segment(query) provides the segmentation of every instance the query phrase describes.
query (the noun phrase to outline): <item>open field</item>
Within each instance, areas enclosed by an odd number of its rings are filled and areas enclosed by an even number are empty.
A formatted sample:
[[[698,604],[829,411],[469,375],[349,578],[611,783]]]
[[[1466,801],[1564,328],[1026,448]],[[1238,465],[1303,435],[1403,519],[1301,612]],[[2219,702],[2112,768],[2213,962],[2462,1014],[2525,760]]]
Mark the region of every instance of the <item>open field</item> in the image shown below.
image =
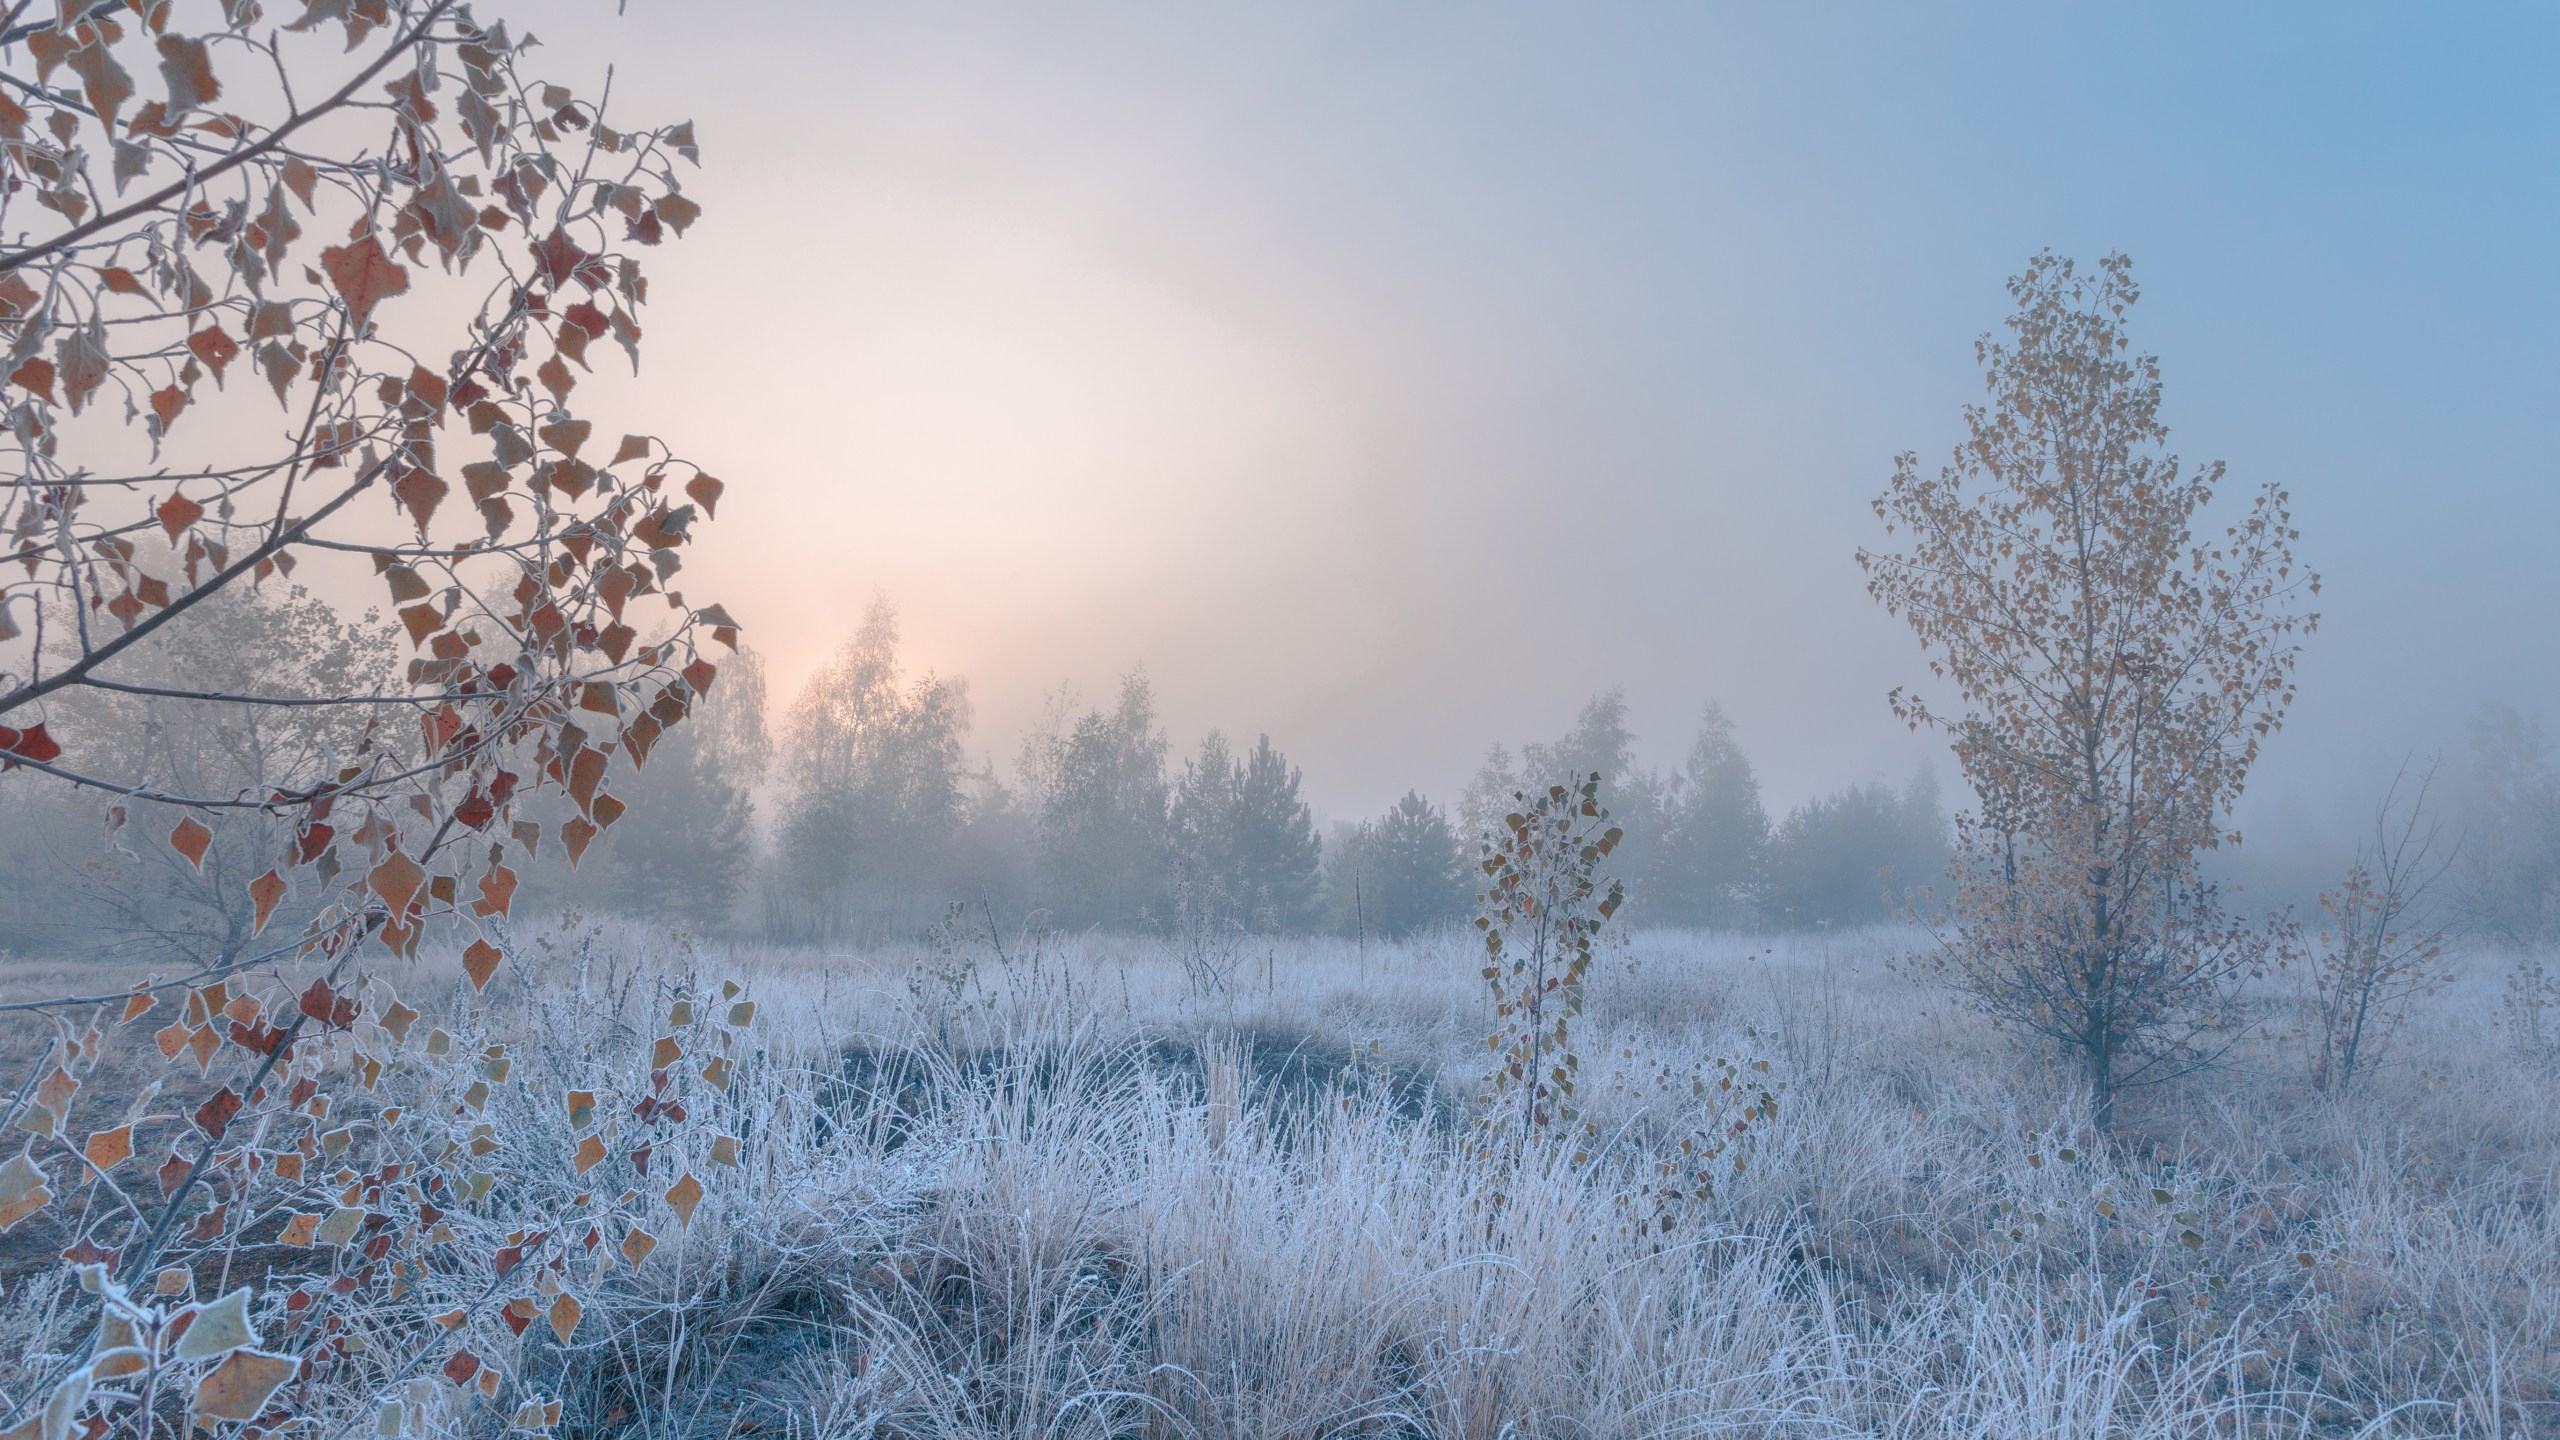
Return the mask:
[[[489,1227],[568,1155],[556,1095],[645,1047],[652,999],[684,973],[739,976],[759,1002],[758,1057],[728,1096],[746,1163],[705,1169],[709,1190],[672,1260],[597,1272],[573,1344],[536,1325],[511,1341],[510,1370],[563,1399],[565,1435],[1765,1435],[2018,1436],[2533,1435],[2560,1427],[2560,1242],[2549,1205],[2560,1133],[2549,1073],[2512,1045],[2499,1015],[2504,959],[2474,955],[2364,1092],[2342,1099],[2310,1094],[2281,1036],[2280,993],[2261,1038],[2222,1068],[2134,1102],[2113,1140],[2092,1140],[2066,1083],[1888,964],[1914,938],[1894,932],[1761,939],[1652,931],[1602,960],[1577,1040],[1590,1139],[1542,1148],[1521,1171],[1478,1162],[1471,1121],[1489,1020],[1465,935],[1397,945],[1278,941],[1235,952],[1227,988],[1196,989],[1167,943],[974,935],[856,955],[722,952],[616,925],[547,934],[476,1008],[433,1019],[534,1039],[491,1111],[505,1115]],[[1774,1084],[1779,1104],[1713,1166],[1713,1195],[1680,1203],[1670,1232],[1635,1233],[1657,1157],[1740,1113],[1712,1058]],[[5,1315],[7,1384],[48,1344],[44,1282],[27,1277]],[[443,1300],[433,1281],[358,1320],[388,1354]],[[473,1414],[421,1402],[402,1424],[468,1432]]]

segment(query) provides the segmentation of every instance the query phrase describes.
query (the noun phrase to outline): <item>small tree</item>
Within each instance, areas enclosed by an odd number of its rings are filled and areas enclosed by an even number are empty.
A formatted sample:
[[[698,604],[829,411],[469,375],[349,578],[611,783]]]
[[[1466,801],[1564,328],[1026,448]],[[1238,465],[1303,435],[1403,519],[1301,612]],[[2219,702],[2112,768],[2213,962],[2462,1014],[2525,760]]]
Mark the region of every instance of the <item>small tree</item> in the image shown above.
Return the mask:
[[[2224,919],[2197,871],[2199,854],[2228,838],[2223,823],[2265,738],[2277,729],[2293,696],[2297,639],[2317,623],[2293,604],[2318,578],[2296,566],[2286,492],[2269,484],[2220,537],[2199,542],[2194,527],[2224,479],[2219,463],[2191,471],[2163,453],[2158,361],[2131,353],[2123,319],[2139,296],[2127,259],[2114,254],[2090,274],[2046,252],[2011,281],[2010,338],[1978,342],[1990,404],[1966,407],[1967,439],[1934,477],[1906,452],[1875,512],[1910,548],[1858,554],[1873,596],[1912,627],[1965,708],[1947,712],[1899,688],[1891,697],[1898,718],[1944,729],[1981,808],[1961,821],[1953,927],[1934,958],[1988,1012],[2066,1045],[2080,1060],[2102,1125],[2124,1086],[2166,1077],[2196,1055],[2195,1041],[2225,1020],[2233,985],[2264,962],[2269,941]]]
[[[1484,1153],[1518,1162],[1543,1140],[1570,1127],[1580,1061],[1569,1047],[1571,1022],[1584,1008],[1584,986],[1599,933],[1625,899],[1616,881],[1600,890],[1600,867],[1624,837],[1598,802],[1601,778],[1595,771],[1574,788],[1552,785],[1533,802],[1523,793],[1484,845],[1480,868],[1487,881],[1476,922],[1487,950],[1482,975],[1490,989],[1499,1028],[1487,1041],[1496,1061],[1487,1082]]]
[[[2319,896],[2327,922],[2310,962],[2312,1079],[2323,1090],[2346,1090],[2372,1065],[2403,1023],[2408,1003],[2451,981],[2443,966],[2447,936],[2435,917],[2437,894],[2454,859],[2444,844],[2429,801],[2436,773],[2430,767],[2404,802],[2405,773],[2396,778],[2375,811],[2372,830],[2340,883]]]

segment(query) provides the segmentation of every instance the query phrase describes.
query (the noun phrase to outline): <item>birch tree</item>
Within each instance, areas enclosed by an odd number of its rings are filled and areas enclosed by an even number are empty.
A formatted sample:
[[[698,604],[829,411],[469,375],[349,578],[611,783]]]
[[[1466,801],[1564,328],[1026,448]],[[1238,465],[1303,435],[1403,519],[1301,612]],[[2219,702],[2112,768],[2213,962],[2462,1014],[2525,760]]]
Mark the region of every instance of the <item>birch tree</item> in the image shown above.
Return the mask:
[[[2166,451],[2158,360],[2133,352],[2125,317],[2140,295],[2127,258],[2112,254],[2090,271],[2047,251],[2011,280],[2007,335],[1977,342],[1989,401],[1965,409],[1966,439],[1934,474],[1906,452],[1874,510],[1900,548],[1859,552],[1873,598],[1912,627],[1951,699],[1893,691],[1896,716],[1946,733],[1980,807],[1960,821],[1952,922],[1934,959],[1987,1012],[2064,1045],[2084,1071],[2102,1125],[2121,1090],[2186,1069],[2230,1018],[2234,987],[2265,960],[2271,940],[2225,916],[2197,868],[2203,852],[2238,839],[2228,819],[2249,771],[2293,700],[2300,641],[2317,623],[2299,604],[2319,582],[2296,562],[2288,493],[2277,483],[2258,487],[2219,532],[2204,527],[2226,479],[2220,463],[2189,467]]]

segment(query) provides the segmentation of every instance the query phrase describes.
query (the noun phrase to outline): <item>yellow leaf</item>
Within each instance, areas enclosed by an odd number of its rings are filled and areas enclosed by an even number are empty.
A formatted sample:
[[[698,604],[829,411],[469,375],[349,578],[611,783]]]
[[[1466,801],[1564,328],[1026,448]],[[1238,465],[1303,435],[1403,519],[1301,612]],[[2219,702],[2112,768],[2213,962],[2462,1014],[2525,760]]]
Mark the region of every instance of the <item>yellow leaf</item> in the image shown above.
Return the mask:
[[[52,1198],[43,1172],[22,1152],[0,1167],[0,1233],[4,1233],[44,1207]]]
[[[241,1348],[233,1351],[197,1384],[193,1407],[200,1420],[249,1421],[262,1412],[268,1398],[296,1372],[299,1363],[290,1357]]]

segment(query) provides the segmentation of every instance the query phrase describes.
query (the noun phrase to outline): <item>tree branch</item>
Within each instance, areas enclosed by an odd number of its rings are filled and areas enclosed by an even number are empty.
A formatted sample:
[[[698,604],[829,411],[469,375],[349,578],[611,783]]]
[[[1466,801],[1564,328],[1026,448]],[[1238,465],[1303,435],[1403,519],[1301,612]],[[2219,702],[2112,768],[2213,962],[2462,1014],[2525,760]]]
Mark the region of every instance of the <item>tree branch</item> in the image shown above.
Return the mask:
[[[164,205],[208,181],[279,148],[284,139],[314,119],[320,118],[349,102],[358,90],[386,69],[393,60],[422,42],[431,27],[457,0],[437,0],[422,19],[338,91],[309,110],[302,111],[267,133],[265,137],[198,171],[118,209],[106,211],[52,239],[18,251],[0,255],[0,273],[11,273],[34,261],[64,250],[103,230],[114,228]],[[119,3],[101,6],[100,12],[121,7]],[[10,36],[0,36],[0,44],[17,35],[13,31]]]

